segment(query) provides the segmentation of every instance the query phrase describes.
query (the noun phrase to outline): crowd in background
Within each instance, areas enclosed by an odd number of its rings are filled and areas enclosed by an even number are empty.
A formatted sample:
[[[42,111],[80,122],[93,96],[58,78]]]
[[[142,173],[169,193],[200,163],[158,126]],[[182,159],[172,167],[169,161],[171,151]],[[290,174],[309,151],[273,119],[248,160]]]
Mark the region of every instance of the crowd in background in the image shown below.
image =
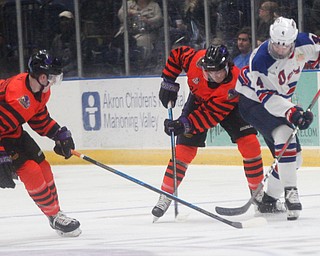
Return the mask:
[[[255,21],[251,20],[251,0],[208,0],[209,17],[205,16],[205,0],[167,0],[167,16],[164,12],[163,0],[127,0],[127,27],[124,23],[124,8],[121,1],[107,0],[79,0],[76,6],[72,0],[21,0],[21,10],[23,45],[23,57],[26,61],[34,50],[44,48],[49,50],[62,59],[65,77],[74,78],[79,77],[79,48],[81,53],[82,77],[107,77],[128,75],[125,69],[125,27],[128,31],[129,59],[130,75],[160,75],[166,58],[165,51],[164,17],[168,17],[169,33],[169,48],[181,45],[188,45],[198,49],[205,48],[207,43],[206,34],[209,30],[210,43],[225,44],[228,48],[237,65],[245,65],[252,49],[268,38],[270,25],[276,17],[283,16],[294,19],[298,22],[298,0],[274,0],[268,1],[256,0]],[[16,4],[15,0],[0,0],[0,77],[4,78],[19,72],[19,53]],[[303,0],[303,27],[299,30],[320,34],[320,0]],[[80,35],[76,36],[76,21],[79,17]],[[252,43],[252,24],[255,24],[255,39]]]

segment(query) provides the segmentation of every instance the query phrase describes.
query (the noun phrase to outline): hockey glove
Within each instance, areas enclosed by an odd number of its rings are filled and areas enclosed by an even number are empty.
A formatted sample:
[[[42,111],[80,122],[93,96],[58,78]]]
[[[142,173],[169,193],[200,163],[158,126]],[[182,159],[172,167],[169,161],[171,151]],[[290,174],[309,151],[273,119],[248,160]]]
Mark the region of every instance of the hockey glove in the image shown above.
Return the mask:
[[[13,180],[12,176],[15,171],[11,158],[8,156],[6,152],[1,150],[0,153],[0,187],[3,188],[15,188],[15,184]]]
[[[53,138],[55,142],[54,152],[59,155],[66,157],[64,158],[66,159],[70,158],[72,156],[71,151],[71,149],[75,149],[75,145],[73,140],[71,136],[71,132],[65,127],[61,127]]]
[[[172,108],[174,107],[177,99],[177,96],[180,86],[179,84],[174,82],[174,81],[164,78],[162,82],[161,83],[161,87],[159,93],[159,98],[165,108],[168,108],[168,104],[171,100],[172,104]]]
[[[296,126],[298,126],[300,130],[304,130],[308,128],[312,122],[313,120],[313,116],[312,112],[308,111],[303,111],[303,109],[297,106],[291,108],[287,111],[286,116],[287,120]]]
[[[175,136],[181,134],[188,134],[192,132],[193,130],[192,124],[188,118],[184,116],[182,116],[175,120],[165,119],[164,124],[164,130],[167,135],[171,136],[172,131],[173,132]]]

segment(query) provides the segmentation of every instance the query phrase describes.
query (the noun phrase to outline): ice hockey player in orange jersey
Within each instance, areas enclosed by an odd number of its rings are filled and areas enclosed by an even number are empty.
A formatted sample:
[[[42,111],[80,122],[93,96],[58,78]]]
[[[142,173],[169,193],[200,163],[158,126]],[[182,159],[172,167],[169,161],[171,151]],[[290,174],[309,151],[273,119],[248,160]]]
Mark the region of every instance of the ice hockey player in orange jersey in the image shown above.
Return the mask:
[[[238,106],[238,96],[235,90],[236,82],[240,71],[233,63],[229,55],[227,48],[223,45],[210,45],[207,49],[196,51],[192,48],[187,46],[182,46],[172,50],[162,73],[163,82],[162,80],[159,96],[163,106],[167,108],[169,101],[174,106],[177,99],[177,93],[179,90],[179,84],[175,82],[176,78],[185,70],[187,77],[187,81],[190,91],[188,99],[183,108],[181,116],[176,120],[172,120],[166,119],[164,123],[165,131],[169,136],[173,132],[177,136],[176,149],[176,162],[177,184],[179,186],[183,179],[187,170],[188,166],[196,156],[198,147],[205,147],[205,141],[208,129],[220,124],[226,131],[230,137],[232,142],[237,144],[240,153],[243,159],[243,165],[249,188],[251,192],[255,190],[263,178],[263,167],[260,144],[256,136],[257,132],[254,128],[243,120],[239,113]],[[170,158],[163,180],[161,189],[169,193],[174,193],[173,169],[173,160]],[[163,215],[169,207],[171,200],[162,194],[152,212],[155,218],[155,220]],[[262,211],[270,212],[277,211],[274,208],[276,204],[274,202]],[[256,197],[256,203],[260,204],[264,192],[262,191]]]
[[[60,60],[53,57],[45,50],[39,50],[30,57],[28,64],[28,72],[19,74],[5,80],[0,80],[0,188],[15,188],[15,183],[12,177],[18,177],[24,185],[29,195],[42,212],[48,217],[50,226],[61,236],[79,236],[81,233],[79,220],[68,217],[61,211],[53,174],[50,165],[46,159],[41,149],[29,134],[23,129],[22,125],[26,123],[36,132],[41,136],[45,136],[55,141],[54,151],[58,154],[63,156],[67,159],[71,157],[71,149],[75,148],[71,133],[66,127],[62,127],[54,120],[50,116],[46,105],[50,96],[50,87],[61,83],[63,75]]]

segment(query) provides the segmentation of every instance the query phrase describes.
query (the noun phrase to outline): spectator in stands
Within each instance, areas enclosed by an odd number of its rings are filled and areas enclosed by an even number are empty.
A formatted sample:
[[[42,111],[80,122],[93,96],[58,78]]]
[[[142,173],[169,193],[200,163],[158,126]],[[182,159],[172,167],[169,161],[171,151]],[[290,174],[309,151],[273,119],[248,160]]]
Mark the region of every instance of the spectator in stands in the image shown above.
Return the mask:
[[[144,59],[150,58],[154,45],[158,38],[158,31],[162,24],[163,23],[162,14],[159,4],[152,0],[128,0],[127,4],[128,12],[128,18],[129,34],[133,36],[136,41],[136,45],[143,48],[144,52]],[[115,37],[121,36],[124,31],[123,20],[124,22],[124,11],[122,5],[118,12],[118,16],[121,23],[122,24],[119,31]]]
[[[184,44],[186,43],[187,35],[187,27],[183,20],[183,13],[181,9],[181,3],[180,3],[176,0],[168,0],[168,6],[169,26],[170,42],[173,47]]]
[[[77,76],[76,40],[75,35],[75,27],[74,18],[73,14],[69,11],[64,11],[59,14],[60,28],[60,33],[56,35],[52,43],[51,47],[51,51],[53,55],[61,59],[65,77]]]
[[[317,34],[320,30],[320,0],[314,0],[313,5],[310,12],[310,26],[311,32],[315,33]],[[319,37],[319,34],[318,35]]]
[[[270,25],[274,23],[275,17],[275,13],[278,8],[278,4],[276,2],[270,1],[266,1],[261,4],[261,5],[259,9],[259,18],[257,22],[257,32],[256,37],[257,35],[257,40],[261,42],[262,42],[269,38],[269,33]],[[259,46],[259,42],[258,43]]]
[[[238,50],[240,51],[240,54],[236,56],[233,60],[235,65],[239,68],[241,69],[243,67],[248,65],[249,63],[250,55],[252,51],[251,35],[251,31],[250,27],[244,27],[238,32],[237,43]]]
[[[234,52],[237,51],[236,36],[239,30],[243,27],[244,21],[244,16],[242,11],[240,11],[236,0],[226,0],[219,3],[217,11],[216,35],[224,40],[226,45],[229,50],[231,56],[235,56]]]
[[[17,64],[15,60],[14,63],[11,59],[10,61],[10,52],[11,50],[7,43],[7,41],[4,35],[0,33],[0,68],[1,66],[0,73],[0,77],[3,78],[7,77],[11,75],[11,72],[14,72],[14,68],[12,66],[13,62],[15,65]],[[12,67],[13,69],[10,68]]]
[[[65,6],[65,3],[57,3],[57,1],[42,1],[41,7],[40,9],[41,23],[39,20],[39,28],[41,28],[43,46],[46,48],[50,48],[53,40],[56,35],[59,34],[60,30],[60,24],[59,19],[57,19],[60,13],[66,10],[72,10]]]
[[[110,49],[110,45],[116,32],[119,28],[119,21],[117,15],[117,13],[121,6],[121,1],[105,0],[82,0],[80,3],[81,38],[83,69],[84,74],[89,73],[94,76],[99,75],[102,73],[106,74],[115,73],[119,74],[116,63],[117,53]]]
[[[204,1],[200,0],[185,0],[184,7],[183,20],[187,27],[187,41],[186,45],[188,45],[196,49],[196,50],[200,49],[205,48],[205,20],[204,5]],[[216,5],[210,1],[209,4],[211,29],[211,34],[215,34],[215,30],[216,30],[215,26],[217,18]]]

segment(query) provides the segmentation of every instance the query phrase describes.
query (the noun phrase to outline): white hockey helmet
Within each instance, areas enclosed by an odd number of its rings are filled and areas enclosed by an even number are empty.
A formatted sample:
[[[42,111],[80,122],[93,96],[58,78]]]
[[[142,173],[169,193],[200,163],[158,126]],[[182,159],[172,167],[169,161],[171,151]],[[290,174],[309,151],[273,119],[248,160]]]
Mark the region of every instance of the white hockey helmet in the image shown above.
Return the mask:
[[[270,27],[269,52],[272,57],[276,59],[283,59],[289,57],[292,53],[294,49],[294,43],[296,39],[298,34],[298,30],[296,25],[295,20],[282,17],[278,17]]]

